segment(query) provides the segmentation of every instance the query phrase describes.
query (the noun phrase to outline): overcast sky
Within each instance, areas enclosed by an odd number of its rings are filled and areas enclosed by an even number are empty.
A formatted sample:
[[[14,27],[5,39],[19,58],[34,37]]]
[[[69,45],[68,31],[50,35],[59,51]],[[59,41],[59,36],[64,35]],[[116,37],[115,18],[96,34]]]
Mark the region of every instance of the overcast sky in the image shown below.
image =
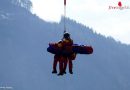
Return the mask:
[[[118,8],[118,2],[120,1],[122,2],[122,6],[129,6],[129,8],[130,8],[130,0],[67,0],[67,10],[66,8],[67,13],[67,17],[68,17],[77,21],[83,24],[92,28],[93,28],[93,30],[106,36],[111,36],[117,40],[127,44],[130,44],[130,9],[127,9],[119,10],[121,9],[109,9],[109,6],[117,6]],[[54,21],[59,22],[61,17],[61,14],[62,16],[64,12],[64,8],[63,4],[64,0],[31,0],[33,3],[33,13],[36,13],[38,16],[47,21]]]

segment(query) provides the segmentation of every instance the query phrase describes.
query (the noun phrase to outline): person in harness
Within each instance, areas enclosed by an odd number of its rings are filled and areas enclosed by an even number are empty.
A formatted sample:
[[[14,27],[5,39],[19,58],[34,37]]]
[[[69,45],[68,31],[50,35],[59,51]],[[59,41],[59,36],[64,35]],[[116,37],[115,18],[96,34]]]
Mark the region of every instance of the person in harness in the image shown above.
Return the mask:
[[[73,74],[72,67],[73,69],[73,65],[72,61],[73,59],[72,58],[74,54],[72,50],[73,41],[70,37],[70,34],[66,32],[66,34],[65,32],[62,40],[63,50],[63,62],[64,64],[63,69],[63,73],[66,73],[67,64],[68,62],[69,69],[69,73],[72,74]]]
[[[60,51],[59,53],[55,54],[54,57],[53,65],[53,69],[52,73],[55,74],[57,73],[57,69],[56,69],[58,61],[59,63],[59,69],[61,73],[63,69],[63,64],[62,66],[63,62],[64,61],[60,61],[63,60],[62,57],[62,55]],[[58,48],[60,48],[62,52],[62,41],[60,40],[57,44]]]

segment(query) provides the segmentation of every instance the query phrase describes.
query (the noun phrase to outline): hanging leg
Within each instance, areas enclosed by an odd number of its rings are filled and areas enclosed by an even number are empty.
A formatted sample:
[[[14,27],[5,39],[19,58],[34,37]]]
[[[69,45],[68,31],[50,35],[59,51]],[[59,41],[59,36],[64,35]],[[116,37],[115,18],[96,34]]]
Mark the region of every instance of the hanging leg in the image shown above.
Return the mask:
[[[69,62],[69,73],[72,74],[73,74],[72,67],[73,69],[73,65],[72,60],[68,60]]]
[[[58,61],[59,61],[59,57],[60,56],[56,55],[54,56],[53,69],[52,73],[57,73],[57,69],[56,69]]]
[[[63,61],[64,63],[63,62],[64,66],[63,69],[63,73],[66,74],[66,70],[68,61],[67,57],[64,57]]]
[[[59,62],[59,74],[57,75],[63,75],[63,57],[60,57]]]

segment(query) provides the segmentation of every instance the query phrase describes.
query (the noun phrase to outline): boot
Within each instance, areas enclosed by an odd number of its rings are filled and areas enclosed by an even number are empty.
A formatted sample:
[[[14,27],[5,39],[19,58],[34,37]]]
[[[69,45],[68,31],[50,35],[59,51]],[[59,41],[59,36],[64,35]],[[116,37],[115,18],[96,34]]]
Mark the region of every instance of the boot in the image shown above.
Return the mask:
[[[58,75],[58,76],[62,76],[64,74],[60,72]]]
[[[71,70],[68,72],[71,74],[73,74],[73,71]]]
[[[53,69],[52,74],[56,74],[57,72],[57,70],[54,70]]]
[[[66,71],[64,69],[63,74],[66,74]]]

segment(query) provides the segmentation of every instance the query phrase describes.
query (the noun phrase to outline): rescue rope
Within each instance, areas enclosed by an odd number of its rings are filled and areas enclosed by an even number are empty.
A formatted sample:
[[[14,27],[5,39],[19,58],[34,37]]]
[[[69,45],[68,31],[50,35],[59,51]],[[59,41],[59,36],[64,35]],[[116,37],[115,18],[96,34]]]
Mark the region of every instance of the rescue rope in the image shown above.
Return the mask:
[[[64,0],[64,34],[66,31],[66,0]]]

